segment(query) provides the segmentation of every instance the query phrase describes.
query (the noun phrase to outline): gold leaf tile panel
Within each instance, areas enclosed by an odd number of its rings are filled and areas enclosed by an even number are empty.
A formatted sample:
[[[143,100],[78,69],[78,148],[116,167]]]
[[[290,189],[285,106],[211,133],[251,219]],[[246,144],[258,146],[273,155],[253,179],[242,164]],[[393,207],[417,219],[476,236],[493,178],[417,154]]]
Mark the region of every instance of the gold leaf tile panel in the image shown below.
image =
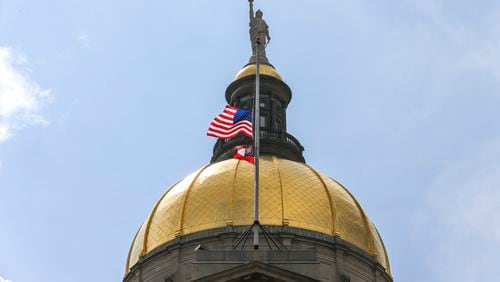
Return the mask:
[[[336,215],[336,231],[340,234],[342,239],[352,243],[365,251],[370,252],[370,233],[367,227],[362,213],[358,207],[355,201],[347,191],[341,185],[329,178],[322,176],[329,189]]]
[[[174,239],[176,234],[180,227],[180,211],[182,207],[182,197],[198,173],[198,171],[187,177],[171,188],[160,202],[155,212],[152,216],[149,228],[149,232],[147,238],[147,251],[150,251],[164,243]]]
[[[261,223],[269,225],[282,225],[283,221],[281,182],[278,171],[278,166],[273,161],[271,156],[264,156],[261,158],[260,171],[260,205],[259,216]]]
[[[128,272],[129,268],[137,263],[137,262],[143,251],[143,247],[144,235],[146,228],[144,223],[138,231],[134,239],[134,241],[131,247],[130,252],[128,257],[126,271]]]
[[[206,168],[194,181],[192,187],[187,196],[184,209],[184,217],[181,221],[183,225],[181,233],[186,234],[208,229],[222,227],[226,226],[226,220],[230,217],[231,211],[231,198],[234,174],[234,170],[238,161],[236,160],[231,160],[219,163],[218,165],[212,165]]]
[[[386,250],[382,240],[379,234],[379,233],[373,223],[370,220],[370,229],[375,238],[374,242],[374,246],[376,253],[377,259],[382,266],[386,269],[389,274],[390,272],[390,266]]]
[[[238,168],[235,175],[234,183],[232,207],[233,221],[233,225],[251,225],[253,221],[254,213],[253,207],[254,203],[254,188],[253,190],[254,182],[254,169],[253,165],[245,161],[240,161]]]
[[[284,196],[287,202],[287,213],[289,217],[289,226],[313,230],[332,235],[333,225],[329,200],[322,182],[307,166],[287,160],[279,160]]]

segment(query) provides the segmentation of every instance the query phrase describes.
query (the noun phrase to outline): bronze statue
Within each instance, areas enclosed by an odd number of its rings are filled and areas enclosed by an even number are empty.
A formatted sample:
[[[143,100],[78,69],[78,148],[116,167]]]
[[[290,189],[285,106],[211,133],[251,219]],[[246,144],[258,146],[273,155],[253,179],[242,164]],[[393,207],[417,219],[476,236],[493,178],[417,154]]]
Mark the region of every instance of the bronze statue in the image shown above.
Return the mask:
[[[271,38],[269,34],[269,27],[262,17],[263,15],[262,11],[259,9],[254,15],[253,0],[248,0],[250,7],[250,20],[249,24],[250,28],[250,37],[252,48],[252,56],[250,60],[251,63],[256,61],[257,48],[259,48],[259,58],[258,58],[260,62],[269,63],[266,56],[265,49]]]

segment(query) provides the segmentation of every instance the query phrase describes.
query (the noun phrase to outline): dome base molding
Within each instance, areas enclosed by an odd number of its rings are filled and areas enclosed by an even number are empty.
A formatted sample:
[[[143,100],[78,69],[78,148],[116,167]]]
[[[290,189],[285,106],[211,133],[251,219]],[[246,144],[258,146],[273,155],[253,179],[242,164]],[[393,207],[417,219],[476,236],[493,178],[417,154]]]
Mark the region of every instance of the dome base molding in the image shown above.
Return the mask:
[[[273,226],[267,226],[274,238],[279,240],[287,249],[279,250],[269,249],[267,245],[262,245],[260,250],[253,250],[250,243],[243,249],[233,249],[232,244],[247,227],[243,226],[229,227],[203,231],[180,237],[157,248],[141,258],[124,279],[125,282],[206,281],[251,281],[257,277],[266,277],[267,281],[317,281],[360,282],[365,281],[392,282],[392,279],[374,257],[367,256],[365,252],[338,237],[329,236],[318,232],[296,228]]]

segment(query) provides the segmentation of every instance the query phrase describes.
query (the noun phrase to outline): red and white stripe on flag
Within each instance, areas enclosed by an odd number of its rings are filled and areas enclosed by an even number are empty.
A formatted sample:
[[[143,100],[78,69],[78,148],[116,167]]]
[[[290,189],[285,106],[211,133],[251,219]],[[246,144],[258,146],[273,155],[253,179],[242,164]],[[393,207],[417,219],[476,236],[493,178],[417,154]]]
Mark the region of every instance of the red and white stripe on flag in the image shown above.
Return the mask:
[[[227,105],[222,113],[215,117],[211,123],[208,130],[207,135],[215,137],[221,139],[228,139],[233,138],[239,134],[243,134],[251,138],[252,138],[252,124],[250,120],[244,119],[235,121],[235,115],[244,113],[249,110],[242,110],[232,106]]]

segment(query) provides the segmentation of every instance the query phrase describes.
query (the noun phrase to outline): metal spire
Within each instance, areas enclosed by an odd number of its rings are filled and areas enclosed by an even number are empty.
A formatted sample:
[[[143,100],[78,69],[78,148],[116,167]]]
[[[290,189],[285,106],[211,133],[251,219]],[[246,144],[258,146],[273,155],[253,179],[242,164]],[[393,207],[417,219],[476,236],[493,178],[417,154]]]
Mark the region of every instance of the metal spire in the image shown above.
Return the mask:
[[[260,144],[260,66],[259,53],[260,37],[256,37],[256,42],[257,46],[256,51],[256,71],[254,107],[254,113],[253,117],[254,123],[253,129],[254,145],[254,167],[255,171],[254,176],[254,228],[254,249],[259,249],[259,231],[260,227],[259,218],[259,175]]]

